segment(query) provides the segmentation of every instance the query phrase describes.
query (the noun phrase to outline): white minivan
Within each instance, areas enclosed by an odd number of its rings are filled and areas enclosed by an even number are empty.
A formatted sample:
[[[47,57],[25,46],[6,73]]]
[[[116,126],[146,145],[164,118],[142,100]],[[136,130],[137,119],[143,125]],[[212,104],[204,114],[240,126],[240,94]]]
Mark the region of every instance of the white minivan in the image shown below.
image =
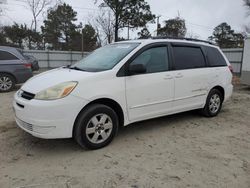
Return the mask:
[[[13,103],[17,125],[27,132],[37,137],[49,139],[73,137],[81,146],[91,149],[97,149],[108,145],[116,134],[120,126],[125,126],[131,123],[144,120],[191,110],[200,109],[206,117],[214,117],[220,112],[222,105],[232,94],[232,72],[230,64],[219,48],[209,43],[185,40],[163,39],[149,39],[114,43],[98,49],[79,62],[72,66],[64,67],[45,72],[34,77],[27,81],[15,95]]]

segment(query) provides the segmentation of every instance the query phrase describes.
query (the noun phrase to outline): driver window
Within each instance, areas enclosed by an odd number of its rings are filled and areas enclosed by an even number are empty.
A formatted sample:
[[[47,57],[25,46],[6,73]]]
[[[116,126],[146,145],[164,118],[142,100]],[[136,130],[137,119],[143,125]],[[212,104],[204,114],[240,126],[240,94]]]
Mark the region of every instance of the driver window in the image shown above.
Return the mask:
[[[142,64],[146,67],[147,73],[153,73],[167,71],[169,70],[168,54],[167,47],[156,47],[154,48],[153,48],[146,50],[134,59],[131,64],[133,65],[136,64]]]

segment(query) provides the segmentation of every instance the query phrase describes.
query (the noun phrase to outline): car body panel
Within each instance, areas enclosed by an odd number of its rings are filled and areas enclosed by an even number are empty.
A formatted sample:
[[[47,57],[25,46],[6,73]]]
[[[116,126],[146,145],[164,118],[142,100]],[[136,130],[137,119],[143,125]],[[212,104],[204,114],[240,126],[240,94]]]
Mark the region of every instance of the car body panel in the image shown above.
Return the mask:
[[[52,69],[54,70],[44,72],[33,77],[24,85],[23,84],[22,89],[28,92],[33,93],[37,93],[43,90],[61,83],[71,81],[79,81],[79,83],[81,79],[86,79],[92,75],[95,73],[93,73],[83,72],[75,70],[73,70],[65,68],[59,68],[57,69]],[[37,84],[38,82],[39,84],[39,85]]]
[[[129,121],[137,121],[161,115],[170,113],[172,111],[174,95],[174,80],[171,72],[166,71],[166,72],[155,73],[151,74],[145,74],[134,76],[125,77],[126,81],[126,91],[127,109],[129,116]]]

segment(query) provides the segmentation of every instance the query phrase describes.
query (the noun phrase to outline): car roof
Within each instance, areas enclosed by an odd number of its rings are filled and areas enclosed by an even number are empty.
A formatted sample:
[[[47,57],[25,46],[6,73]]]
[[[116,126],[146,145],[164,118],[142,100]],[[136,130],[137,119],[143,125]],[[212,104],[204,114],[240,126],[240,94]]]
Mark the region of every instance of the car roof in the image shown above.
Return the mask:
[[[193,44],[197,45],[206,46],[217,48],[219,48],[216,45],[209,42],[204,41],[196,39],[190,40],[192,39],[187,39],[183,38],[185,39],[146,39],[132,40],[116,42],[117,43],[139,43],[143,45],[158,43],[163,42],[176,43],[189,44]]]
[[[0,46],[0,49],[5,50],[16,50],[18,48],[6,46]]]
[[[0,50],[6,51],[14,55],[20,59],[25,59],[22,54],[21,54],[19,50],[22,50],[17,48],[6,46],[0,46]]]

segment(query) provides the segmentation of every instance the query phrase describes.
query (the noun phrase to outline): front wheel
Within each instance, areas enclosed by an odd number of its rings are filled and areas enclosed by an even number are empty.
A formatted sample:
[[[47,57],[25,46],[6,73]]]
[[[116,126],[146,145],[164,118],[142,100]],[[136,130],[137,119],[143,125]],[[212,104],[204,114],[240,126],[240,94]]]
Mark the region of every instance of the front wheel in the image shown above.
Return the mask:
[[[98,149],[104,147],[110,143],[112,141],[118,130],[118,125],[119,123],[117,115],[113,109],[105,105],[99,104],[95,104],[87,107],[79,116],[77,121],[76,122],[74,130],[74,137],[77,142],[80,146],[85,147],[89,149]]]
[[[203,115],[205,115],[207,117],[214,117],[218,115],[221,110],[223,101],[223,99],[222,95],[220,91],[216,89],[212,89],[208,95],[205,107],[202,110]]]

